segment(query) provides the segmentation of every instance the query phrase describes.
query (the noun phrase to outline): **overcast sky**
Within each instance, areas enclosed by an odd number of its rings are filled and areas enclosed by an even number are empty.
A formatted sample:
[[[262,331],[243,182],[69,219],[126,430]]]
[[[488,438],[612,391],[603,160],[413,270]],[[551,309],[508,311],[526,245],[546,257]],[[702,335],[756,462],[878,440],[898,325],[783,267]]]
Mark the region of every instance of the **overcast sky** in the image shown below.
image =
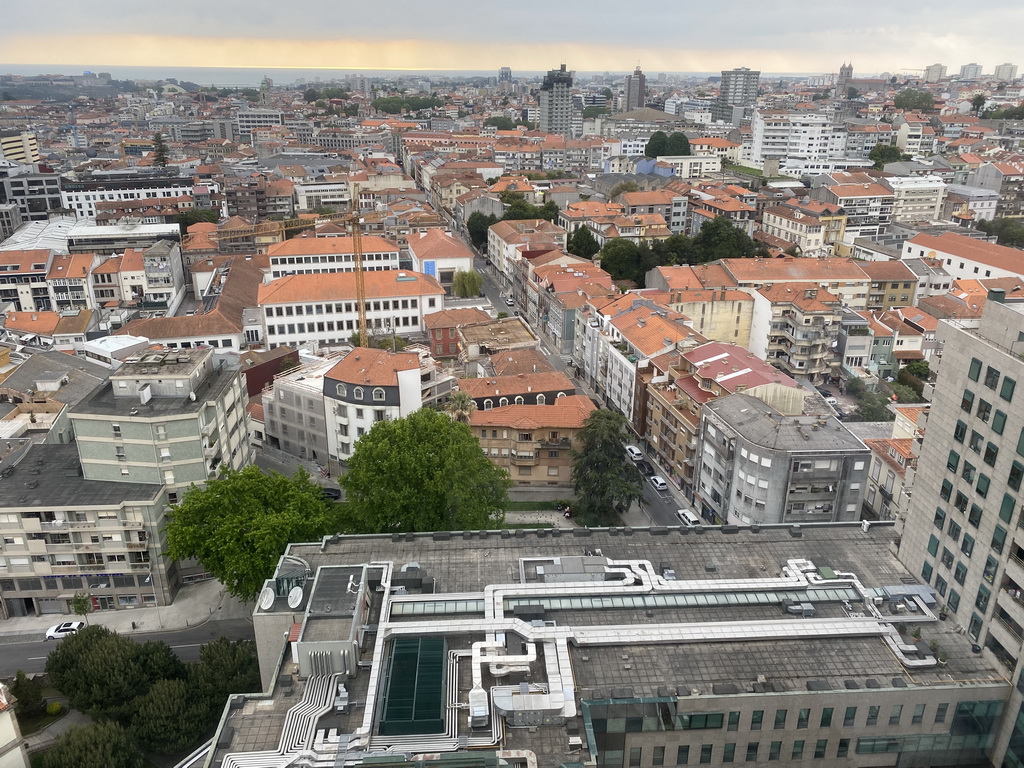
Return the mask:
[[[0,64],[115,66],[416,69],[489,70],[507,65],[518,71],[546,70],[563,62],[576,71],[624,71],[640,63],[646,72],[704,72],[743,66],[768,72],[834,72],[845,59],[853,62],[856,73],[903,72],[941,61],[954,73],[964,63],[979,62],[986,73],[1021,56],[1024,4],[1019,0],[989,0],[983,3],[942,0],[909,4],[888,0],[855,0],[851,2],[791,0],[678,0],[654,5],[575,0],[395,0],[379,3],[350,0],[306,0],[300,3],[262,0],[179,0],[167,5],[121,0],[89,5],[78,0],[50,0],[46,3],[6,2],[0,33]]]

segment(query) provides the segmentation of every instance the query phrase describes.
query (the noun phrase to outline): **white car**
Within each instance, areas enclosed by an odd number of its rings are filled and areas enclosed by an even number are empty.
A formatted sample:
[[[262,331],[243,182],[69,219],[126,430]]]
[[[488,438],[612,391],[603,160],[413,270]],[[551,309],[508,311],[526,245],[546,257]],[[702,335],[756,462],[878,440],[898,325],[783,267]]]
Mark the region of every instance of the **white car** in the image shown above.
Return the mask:
[[[664,491],[668,490],[668,485],[666,481],[661,477],[656,475],[652,475],[649,479],[650,484],[658,491]]]
[[[85,627],[85,623],[81,621],[73,621],[71,622],[65,622],[51,627],[46,631],[45,640],[58,639],[62,639],[70,635],[76,634],[80,630]]]
[[[506,298],[505,300],[505,304],[510,307],[514,306],[515,304],[512,298]]]
[[[643,457],[643,453],[637,446],[631,445],[625,446],[625,450],[627,454],[632,461],[636,462],[640,461]]]

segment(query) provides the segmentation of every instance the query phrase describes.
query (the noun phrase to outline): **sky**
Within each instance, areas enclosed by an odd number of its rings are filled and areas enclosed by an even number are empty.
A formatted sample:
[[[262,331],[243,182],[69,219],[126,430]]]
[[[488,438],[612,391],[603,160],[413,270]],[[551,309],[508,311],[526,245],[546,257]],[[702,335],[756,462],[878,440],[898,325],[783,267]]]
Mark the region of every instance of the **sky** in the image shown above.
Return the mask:
[[[979,62],[987,74],[1003,62],[1021,63],[1020,31],[1024,28],[1024,4],[1019,0],[996,0],[966,5],[960,0],[938,0],[909,4],[886,0],[821,1],[791,0],[681,0],[642,6],[596,0],[392,0],[383,4],[341,0],[305,0],[301,4],[263,0],[181,0],[158,10],[149,2],[110,0],[98,5],[72,0],[49,0],[45,5],[14,0],[6,4],[0,35],[0,64],[28,65],[104,67],[207,67],[472,70],[494,70],[503,65],[519,71],[542,71],[564,64],[578,72],[629,71],[639,63],[646,72],[710,72],[742,66],[778,73],[829,73],[851,60],[857,73],[869,75],[885,71],[910,74],[938,61],[947,65],[952,74],[967,62]]]

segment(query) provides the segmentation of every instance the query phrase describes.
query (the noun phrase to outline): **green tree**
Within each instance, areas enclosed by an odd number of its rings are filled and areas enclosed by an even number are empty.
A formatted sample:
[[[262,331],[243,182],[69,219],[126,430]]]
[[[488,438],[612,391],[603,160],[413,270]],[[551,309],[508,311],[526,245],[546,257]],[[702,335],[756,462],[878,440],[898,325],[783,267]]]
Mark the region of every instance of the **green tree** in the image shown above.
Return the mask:
[[[971,99],[972,108],[975,114],[976,115],[980,116],[987,100],[986,96],[983,94],[977,94]]]
[[[214,209],[195,208],[182,211],[180,212],[177,219],[182,235],[186,235],[188,227],[198,222],[217,223],[219,219],[219,213]]]
[[[645,148],[645,155],[652,158],[667,155],[668,137],[666,133],[662,131],[655,131],[650,137]]]
[[[394,96],[375,99],[370,103],[373,109],[389,114],[399,114],[409,112],[416,112],[440,107],[444,105],[440,99],[433,97]]]
[[[1012,218],[997,218],[991,221],[982,220],[977,223],[978,228],[987,234],[997,236],[997,244],[1024,249],[1024,221]]]
[[[671,156],[688,156],[692,154],[690,143],[686,135],[680,132],[674,132],[668,136],[666,150],[665,154]]]
[[[514,130],[515,126],[514,122],[508,116],[497,116],[488,118],[484,121],[483,125],[488,126],[492,126],[499,130],[505,130],[507,131]]]
[[[854,100],[860,97],[861,93],[857,88],[850,86],[852,87],[848,87],[846,97],[849,100]]]
[[[192,690],[197,692],[206,705],[209,719],[215,720],[222,711],[230,694],[261,691],[261,682],[255,642],[248,640],[230,640],[223,636],[201,646],[199,661],[189,667]]]
[[[934,97],[929,91],[920,91],[908,88],[898,93],[894,99],[894,106],[898,109],[911,111],[926,110],[931,110],[934,106]]]
[[[857,401],[857,407],[847,420],[870,422],[892,421],[895,417],[888,408],[890,401],[886,396],[876,393],[865,392]]]
[[[616,238],[606,242],[600,253],[600,267],[610,274],[613,280],[618,281],[628,280],[639,283],[640,277],[639,248],[636,244],[626,239]]]
[[[186,666],[166,643],[161,641],[148,641],[139,645],[137,651],[137,659],[146,678],[151,681],[177,679],[185,679],[187,672]]]
[[[499,197],[507,207],[502,220],[546,219],[553,222],[557,217],[560,210],[554,201],[549,201],[540,206],[535,206],[527,201],[523,193],[509,191],[499,193]]]
[[[856,399],[860,399],[866,392],[866,386],[862,379],[856,377],[847,380],[845,384],[845,390],[847,394]]]
[[[892,145],[878,144],[869,151],[869,157],[874,163],[874,169],[882,170],[885,164],[900,161],[908,157],[902,153],[899,147]]]
[[[87,594],[82,592],[75,592],[70,601],[70,606],[73,613],[82,617],[84,621],[88,624],[88,615],[92,609],[92,604]]]
[[[889,386],[897,398],[898,402],[903,403],[917,403],[922,402],[922,398],[919,392],[915,390],[912,386],[901,383],[891,383]]]
[[[624,193],[640,191],[640,185],[633,181],[624,181],[613,186],[608,195],[610,199],[613,199]]]
[[[511,484],[508,474],[494,465],[483,453],[468,426],[452,421],[447,415],[428,409],[421,409],[408,416],[390,421],[380,421],[358,441],[341,484],[346,492],[352,527],[360,533],[471,530],[490,528],[502,522],[507,502],[507,491]]]
[[[155,681],[145,695],[138,697],[133,704],[134,712],[131,723],[131,733],[144,750],[161,754],[173,754],[183,752],[195,744],[207,729],[210,724],[205,700],[195,695],[195,691],[186,681],[177,679]]]
[[[321,94],[316,89],[311,87],[305,91],[304,95],[304,99],[307,103],[316,102],[321,98]]]
[[[696,254],[695,254],[692,239],[682,234],[672,234],[667,239],[655,243],[654,247],[663,251],[665,255],[665,264],[678,265],[689,265],[695,263]]]
[[[456,296],[463,298],[469,298],[479,296],[482,286],[482,276],[474,270],[460,270],[456,272],[453,281],[453,290]]]
[[[569,253],[583,258],[590,259],[600,250],[600,246],[589,227],[585,226],[579,226],[568,240],[567,249]]]
[[[597,106],[589,106],[584,108],[581,116],[585,119],[592,119],[602,115],[608,114],[608,110],[606,108]]]
[[[117,634],[102,626],[90,626],[63,640],[47,657],[46,670],[53,686],[67,695],[71,706],[92,716],[123,720],[127,720],[131,713],[131,701],[148,690],[150,681],[139,657],[139,646],[131,640]]]
[[[41,685],[32,678],[27,677],[20,668],[10,686],[10,692],[17,700],[15,710],[19,718],[32,718],[42,713],[45,705]]]
[[[499,220],[494,215],[486,214],[478,211],[471,214],[467,220],[467,228],[471,241],[475,247],[479,249],[487,245],[488,229]]]
[[[251,601],[272,574],[285,547],[289,542],[317,540],[323,535],[339,532],[337,513],[324,499],[321,488],[302,469],[290,478],[275,473],[265,474],[254,464],[237,471],[222,467],[220,476],[208,482],[205,488],[191,487],[179,504],[174,507],[166,526],[167,544],[164,555],[172,559],[197,558],[208,572],[224,584],[230,594],[245,601]]]
[[[593,411],[577,434],[581,447],[572,454],[572,479],[576,500],[574,511],[579,522],[586,525],[612,525],[632,502],[640,499],[642,495],[641,476],[635,464],[627,459],[625,451],[627,436],[627,420],[616,411],[601,409]]]
[[[926,382],[931,377],[931,371],[928,361],[924,360],[914,360],[907,364],[904,369],[911,375]]]
[[[468,424],[472,415],[476,408],[475,400],[466,392],[462,390],[454,390],[448,401],[444,406],[444,412],[450,416],[454,422],[455,421]]]
[[[93,723],[83,726],[73,726],[57,739],[54,745],[39,756],[38,768],[84,768],[93,766],[107,768],[144,768],[145,759],[123,727],[115,722],[106,721]]]
[[[750,258],[756,254],[756,244],[744,231],[733,225],[728,218],[719,216],[703,224],[693,242],[696,263],[705,263],[725,258]]]
[[[155,132],[152,138],[153,146],[152,150],[153,164],[159,167],[167,167],[169,160],[169,151],[161,133]]]

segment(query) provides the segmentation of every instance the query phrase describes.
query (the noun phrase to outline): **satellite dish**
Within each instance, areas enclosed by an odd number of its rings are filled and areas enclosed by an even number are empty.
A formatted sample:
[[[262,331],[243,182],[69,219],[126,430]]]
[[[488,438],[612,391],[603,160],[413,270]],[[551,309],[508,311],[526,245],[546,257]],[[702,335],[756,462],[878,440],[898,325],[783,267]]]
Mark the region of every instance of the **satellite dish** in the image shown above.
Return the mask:
[[[265,611],[272,609],[276,597],[275,591],[270,587],[265,587],[262,591],[258,600],[258,607]]]
[[[302,601],[304,596],[302,587],[296,586],[291,589],[288,595],[287,602],[289,608],[293,609],[298,608]]]

